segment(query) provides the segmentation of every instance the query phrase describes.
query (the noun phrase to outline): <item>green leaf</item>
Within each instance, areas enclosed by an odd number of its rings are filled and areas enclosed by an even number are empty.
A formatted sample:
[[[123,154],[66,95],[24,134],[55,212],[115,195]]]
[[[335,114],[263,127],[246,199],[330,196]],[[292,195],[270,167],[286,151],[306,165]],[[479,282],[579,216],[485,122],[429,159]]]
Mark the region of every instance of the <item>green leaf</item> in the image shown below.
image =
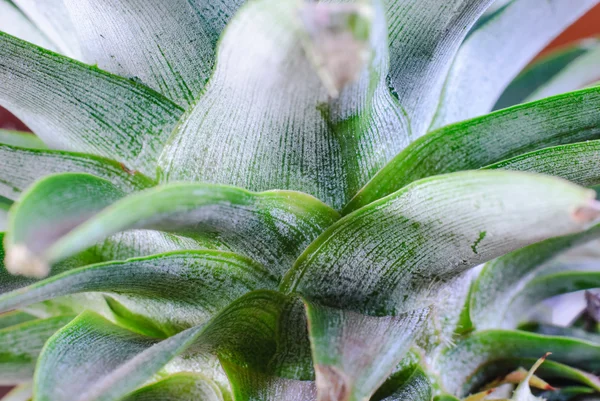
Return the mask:
[[[274,335],[285,297],[275,292],[260,291],[249,294],[235,302],[205,325],[192,328],[160,342],[128,331],[111,323],[92,313],[84,313],[54,336],[47,344],[39,360],[34,385],[37,401],[64,401],[118,400],[145,382],[172,358],[191,347],[202,351],[215,353],[228,362],[253,368],[266,366],[275,349]]]
[[[48,39],[10,0],[0,0],[0,31],[2,31],[42,47],[54,50],[54,46]]]
[[[32,134],[27,132],[23,132],[0,129],[0,143],[6,145],[31,149],[47,149],[47,146],[36,136]]]
[[[166,140],[183,112],[181,108],[159,94],[144,86],[45,50],[6,34],[0,33],[0,45],[3,51],[0,57],[0,104],[11,111],[31,128],[50,147],[84,152],[115,159],[126,164],[128,168],[138,170],[154,178],[156,160]]]
[[[200,375],[189,373],[181,373],[169,377],[153,384],[146,386],[123,398],[123,401],[222,401],[223,397],[218,387],[213,383]]]
[[[600,88],[591,88],[554,97],[496,112],[482,117],[448,126],[431,133],[414,142],[389,163],[359,192],[343,211],[347,213],[355,210],[395,191],[416,180],[430,176],[462,170],[477,169],[523,153],[547,147],[599,138],[600,115],[596,112],[600,106]]]
[[[512,364],[511,369],[516,368],[523,359],[527,358],[531,363],[548,352],[552,352],[551,361],[558,362],[566,365],[553,365],[547,369],[553,368],[555,372],[559,371],[574,373],[567,365],[590,371],[597,371],[600,367],[600,346],[580,340],[560,337],[551,337],[516,331],[483,331],[471,335],[458,342],[455,347],[450,348],[442,354],[436,364],[436,370],[440,372],[440,383],[443,391],[460,396],[468,394],[472,389],[484,383],[486,379],[476,374],[481,369],[487,366],[493,367],[498,361],[513,359],[517,365]],[[581,377],[581,372],[569,378]],[[586,380],[592,380],[593,376],[589,375]]]
[[[526,69],[512,82],[499,99],[494,108],[501,109],[518,104],[540,99],[583,88],[600,78],[600,72],[595,68],[600,62],[600,39],[584,39],[565,48],[553,51],[536,61]]]
[[[390,86],[398,96],[400,103],[406,111],[411,122],[412,136],[414,140],[424,134],[436,110],[446,76],[454,58],[463,40],[476,21],[493,1],[485,0],[385,0],[389,27],[390,59],[391,63],[389,77]]]
[[[9,312],[0,314],[0,329],[4,329],[12,326],[31,321],[36,319],[36,317],[27,313],[22,312],[18,311],[13,311]]]
[[[582,186],[591,187],[600,185],[600,140],[595,140],[586,142],[557,146],[543,149],[525,154],[487,166],[486,169],[502,169],[518,171],[527,171],[551,175],[563,178]]]
[[[356,401],[369,399],[383,383],[406,354],[416,338],[421,332],[428,314],[428,309],[412,311],[399,316],[381,317],[368,316],[355,312],[321,306],[314,303],[307,303],[307,311],[310,336],[316,375],[316,385],[320,401]]]
[[[62,0],[45,0],[42,2],[35,0],[11,0],[44,34],[48,38],[52,41],[54,46],[58,48],[62,54],[75,59],[81,59],[81,50],[80,45],[76,38],[75,32],[71,21],[65,8]]]
[[[581,329],[568,327],[562,327],[544,324],[534,323],[526,323],[528,324],[518,326],[520,330],[530,331],[539,334],[551,336],[557,336],[578,338],[590,342],[600,344],[600,334],[591,333]]]
[[[47,319],[36,320],[5,328],[0,331],[0,385],[13,385],[30,381],[33,377],[36,360],[48,338],[74,318],[71,316],[60,316]]]
[[[509,327],[514,326],[527,316],[527,312],[530,312],[532,307],[545,300],[555,296],[583,290],[598,288],[600,287],[600,272],[598,268],[598,264],[594,264],[593,269],[596,271],[578,271],[577,266],[565,265],[567,271],[551,274],[547,274],[536,277],[530,281],[525,283],[520,284],[524,286],[513,299],[511,299],[503,317],[497,316],[498,319],[503,322],[503,327]]]
[[[596,392],[588,387],[578,386],[568,386],[552,391],[546,391],[540,394],[540,397],[548,401],[568,401],[576,398],[581,401],[586,399],[580,396],[587,395],[591,395]]]
[[[109,180],[125,193],[150,187],[155,184],[152,180],[140,173],[128,170],[123,164],[101,157],[91,155],[61,151],[28,149],[0,144],[0,159],[4,160],[0,168],[0,195],[15,200],[19,197],[20,193],[24,191],[39,179],[52,174],[73,172],[78,173],[88,173]]]
[[[206,184],[174,183],[128,196],[100,212],[105,207],[116,201],[121,195],[120,191],[106,180],[84,174],[63,174],[49,177],[41,181],[26,194],[12,212],[11,230],[5,241],[9,269],[23,273],[47,273],[48,263],[55,263],[84,250],[112,234],[131,229],[157,229],[181,233],[192,238],[204,239],[249,257],[264,265],[273,274],[280,276],[291,266],[298,255],[326,228],[338,219],[338,213],[312,197],[297,192],[277,191],[254,193],[231,187]],[[70,201],[68,205],[61,201],[66,195]]]
[[[418,367],[405,383],[390,395],[380,400],[383,401],[403,401],[407,400],[416,401],[431,401],[433,394],[433,390],[431,381],[422,368]]]
[[[274,289],[277,285],[276,278],[268,274],[264,268],[245,258],[234,254],[218,251],[185,251],[129,260],[124,262],[109,262],[71,270],[0,296],[0,311],[4,311],[27,306],[57,297],[86,292],[101,292],[111,294],[118,300],[123,296],[129,298],[130,302],[135,303],[136,313],[151,321],[162,337],[172,335],[184,329],[204,323],[225,307],[246,293],[260,289]]]
[[[471,33],[462,45],[455,59],[446,81],[438,109],[430,130],[488,113],[506,88],[522,69],[556,36],[591,8],[597,4],[597,0],[574,0],[566,2],[557,0],[544,1],[534,0],[515,0],[497,12],[494,16]]]
[[[545,263],[569,249],[581,244],[597,239],[600,235],[600,225],[595,225],[584,232],[551,239],[520,249],[502,256],[486,264],[474,284],[471,292],[470,305],[470,316],[476,328],[481,329],[502,327],[503,321],[502,317],[508,311],[510,302],[522,289],[529,279],[545,269]]]
[[[207,0],[188,1],[184,0],[170,0],[168,7],[160,0],[137,2],[118,0],[103,1],[85,0],[66,0],[65,6],[71,15],[87,61],[115,74],[139,80],[185,108],[191,106],[211,74],[214,63],[216,44],[221,32],[232,15],[244,0],[221,0],[216,2]]]
[[[447,282],[470,268],[511,251],[547,238],[582,231],[587,225],[581,220],[588,210],[593,218],[596,213],[586,208],[595,203],[593,191],[580,188],[566,181],[545,176],[524,173],[497,171],[471,171],[432,177],[417,182],[340,220],[309,246],[286,277],[281,287],[289,291],[296,290],[312,301],[328,305],[378,315],[397,314],[428,305],[427,294],[433,295]]]
[[[389,58],[385,39],[387,35],[384,11],[379,1],[355,2],[329,1],[316,4],[299,0],[258,0],[247,3],[231,21],[220,42],[215,72],[195,107],[188,112],[169,140],[160,160],[163,181],[198,181],[232,185],[255,191],[274,189],[298,190],[314,196],[338,210],[388,161],[408,144],[408,123],[405,115],[387,87],[386,80]]]

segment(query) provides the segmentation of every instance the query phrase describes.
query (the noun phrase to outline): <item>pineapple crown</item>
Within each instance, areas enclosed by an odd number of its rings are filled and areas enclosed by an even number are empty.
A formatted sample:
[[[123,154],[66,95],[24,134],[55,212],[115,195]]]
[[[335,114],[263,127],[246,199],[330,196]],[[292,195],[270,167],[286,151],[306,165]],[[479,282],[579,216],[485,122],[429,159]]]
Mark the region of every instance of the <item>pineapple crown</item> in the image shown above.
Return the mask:
[[[596,295],[588,294],[588,313],[575,322],[582,328],[554,326],[537,306],[555,295],[600,287],[600,274],[597,268],[600,206],[594,189],[600,185],[600,87],[588,85],[599,78],[600,46],[597,40],[584,41],[528,64],[545,44],[599,1],[595,0],[333,0],[313,2],[299,0],[0,0],[0,103],[26,123],[36,134],[0,130],[0,209],[8,214],[0,258],[0,384],[21,384],[7,399],[43,401],[181,400],[410,401],[481,400],[491,395],[520,401],[589,395],[599,391],[600,349]],[[545,380],[568,384],[559,391]],[[536,360],[552,350],[551,361]]]

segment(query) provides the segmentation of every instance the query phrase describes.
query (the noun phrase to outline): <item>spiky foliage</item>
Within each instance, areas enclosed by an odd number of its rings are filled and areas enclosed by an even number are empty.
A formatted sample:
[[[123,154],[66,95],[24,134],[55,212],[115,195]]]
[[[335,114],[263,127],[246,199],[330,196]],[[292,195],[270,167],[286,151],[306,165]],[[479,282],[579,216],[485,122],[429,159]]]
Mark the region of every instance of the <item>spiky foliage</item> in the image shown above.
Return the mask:
[[[382,0],[309,2],[290,0],[0,0],[0,38],[0,102],[28,124],[37,136],[14,132],[0,132],[0,194],[8,214],[0,275],[0,384],[22,384],[7,399],[46,401],[171,400],[410,401],[483,399],[497,386],[496,397],[527,401],[540,396],[563,400],[600,391],[600,345],[593,294],[585,324],[569,328],[548,325],[547,319],[530,322],[539,302],[556,295],[600,286],[595,253],[581,247],[600,236],[598,201],[590,188],[600,184],[600,87],[584,88],[597,78],[599,45],[591,40],[540,60],[512,81],[549,40],[595,4],[597,0]],[[550,361],[526,371],[549,350]]]

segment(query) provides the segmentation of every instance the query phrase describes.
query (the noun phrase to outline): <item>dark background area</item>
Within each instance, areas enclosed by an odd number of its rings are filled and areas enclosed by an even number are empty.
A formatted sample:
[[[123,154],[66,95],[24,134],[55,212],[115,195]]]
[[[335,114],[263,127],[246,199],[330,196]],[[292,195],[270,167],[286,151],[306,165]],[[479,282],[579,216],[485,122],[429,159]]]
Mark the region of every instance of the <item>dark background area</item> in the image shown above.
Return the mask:
[[[600,36],[600,5],[598,5],[568,29],[559,37],[554,40],[542,53],[546,52],[557,47],[563,46],[579,39],[596,36]],[[6,110],[0,107],[0,128],[23,130],[27,130],[27,127]],[[10,390],[8,388],[0,387],[0,397]],[[599,77],[600,79],[600,70]]]

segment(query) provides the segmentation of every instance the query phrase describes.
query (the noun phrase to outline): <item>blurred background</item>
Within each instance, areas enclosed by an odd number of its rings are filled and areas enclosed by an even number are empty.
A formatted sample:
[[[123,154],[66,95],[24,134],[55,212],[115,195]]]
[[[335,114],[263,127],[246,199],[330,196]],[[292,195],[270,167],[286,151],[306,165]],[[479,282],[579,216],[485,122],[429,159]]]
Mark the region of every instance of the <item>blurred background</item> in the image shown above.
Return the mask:
[[[543,54],[551,50],[568,44],[581,39],[597,36],[600,37],[600,4],[594,8],[549,45],[542,53]],[[0,107],[0,128],[23,130],[27,130],[27,127],[6,110]],[[0,387],[0,397],[6,393],[9,389]],[[600,66],[598,66],[599,72],[600,79]]]

